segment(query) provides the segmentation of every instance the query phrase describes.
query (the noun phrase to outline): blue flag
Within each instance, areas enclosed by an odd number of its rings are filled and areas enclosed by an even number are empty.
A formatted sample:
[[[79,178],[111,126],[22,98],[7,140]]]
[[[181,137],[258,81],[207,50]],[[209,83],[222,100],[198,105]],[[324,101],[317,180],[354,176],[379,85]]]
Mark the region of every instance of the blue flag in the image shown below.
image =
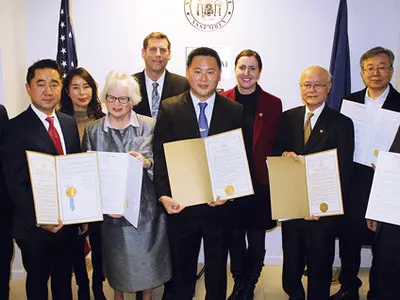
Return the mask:
[[[340,109],[342,98],[351,93],[350,59],[348,33],[348,21],[347,4],[346,0],[340,0],[336,24],[330,64],[330,72],[332,75],[332,88],[327,100],[328,105],[334,110],[338,110]]]
[[[71,23],[70,14],[69,0],[61,0],[60,12],[58,33],[58,40],[57,61],[60,65],[62,69],[63,77],[71,70],[77,67],[78,63],[75,45],[74,35]]]

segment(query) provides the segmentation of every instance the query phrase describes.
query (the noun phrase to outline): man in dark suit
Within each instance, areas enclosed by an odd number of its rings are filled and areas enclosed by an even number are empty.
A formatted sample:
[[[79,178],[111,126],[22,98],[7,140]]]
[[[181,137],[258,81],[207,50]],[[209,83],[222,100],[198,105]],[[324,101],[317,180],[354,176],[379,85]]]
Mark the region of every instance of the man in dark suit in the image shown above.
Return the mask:
[[[171,44],[168,38],[164,33],[158,32],[151,32],[143,41],[142,57],[145,63],[145,69],[141,72],[132,75],[138,80],[142,98],[141,102],[133,108],[136,113],[152,117],[156,119],[160,104],[164,99],[178,95],[189,90],[189,84],[185,77],[166,71],[167,64],[171,57]],[[170,290],[172,287],[172,282],[167,282],[164,287],[164,292],[162,300],[172,300]],[[138,292],[136,295],[137,300],[142,300],[142,292]]]
[[[400,226],[393,224],[368,220],[368,227],[377,234],[376,235],[373,245],[374,255],[374,269],[376,277],[376,295],[378,300],[395,300],[400,298],[400,241],[398,237],[400,236]],[[400,153],[400,128],[399,128],[393,143],[390,149],[390,152]]]
[[[8,299],[9,297],[10,266],[13,253],[12,222],[12,217],[13,213],[12,208],[11,201],[9,198],[8,193],[6,189],[2,171],[1,166],[1,160],[0,162],[0,229],[0,233],[3,243],[1,247],[0,264],[0,299]],[[3,139],[3,135],[4,127],[8,121],[8,117],[7,112],[4,106],[0,105],[0,144]]]
[[[360,265],[361,257],[361,249],[362,245],[371,245],[375,234],[367,228],[365,217],[373,176],[373,170],[371,166],[366,166],[358,163],[354,163],[354,170],[350,185],[350,195],[344,203],[344,209],[345,213],[343,225],[339,235],[340,254],[341,262],[341,270],[339,278],[341,285],[341,290],[331,297],[332,300],[359,300],[358,290],[361,285],[361,280],[357,277]],[[362,55],[360,60],[361,74],[366,88],[362,90],[345,97],[344,99],[367,105],[371,110],[378,112],[381,109],[385,109],[400,112],[400,95],[393,87],[390,83],[393,73],[393,68],[394,56],[393,52],[382,47],[376,47],[369,50]],[[368,300],[378,299],[375,297],[376,279],[373,262],[370,272],[370,290],[368,293]],[[378,117],[377,113],[372,115],[371,122],[375,122]]]
[[[328,94],[331,88],[331,77],[328,71],[318,66],[312,66],[303,72],[300,79],[300,90],[305,106],[294,108],[283,113],[276,141],[276,154],[295,158],[299,155],[304,155],[337,148],[342,190],[342,195],[346,191],[352,170],[354,146],[354,130],[352,121],[345,116],[329,108],[325,103]],[[306,261],[308,270],[308,283],[307,300],[328,300],[329,296],[334,256],[336,230],[341,217],[338,217],[311,217],[304,219],[295,219],[282,222],[283,260],[283,288],[292,300],[302,300],[306,299],[301,280]]]
[[[133,75],[139,82],[142,100],[134,109],[137,113],[155,118],[157,117],[158,109],[160,104],[164,99],[175,96],[189,90],[189,85],[186,78],[176,74],[167,71],[166,66],[171,57],[171,44],[167,36],[160,32],[152,32],[144,39],[143,44],[142,54],[145,64],[145,69],[141,72],[137,73]]]
[[[57,63],[53,60],[45,59],[34,63],[28,70],[26,80],[26,89],[32,104],[23,112],[8,122],[5,132],[2,148],[3,169],[8,190],[14,206],[13,230],[16,241],[21,250],[23,264],[27,273],[26,280],[26,286],[27,300],[48,300],[47,282],[51,275],[52,299],[72,300],[71,284],[72,264],[72,246],[77,234],[76,225],[64,226],[60,220],[58,225],[37,224],[29,172],[25,151],[27,150],[56,155],[80,152],[80,145],[77,127],[75,122],[70,116],[54,111],[60,100],[62,84],[62,73]]]
[[[185,208],[172,198],[165,158],[163,144],[169,142],[213,135],[242,127],[243,120],[243,107],[239,104],[228,99],[216,93],[216,88],[221,76],[221,60],[215,50],[203,47],[193,50],[188,56],[186,73],[190,86],[190,91],[168,99],[161,103],[157,122],[154,133],[154,180],[158,197],[168,213],[168,225],[171,248],[173,271],[173,300],[192,300],[196,278],[197,264],[201,240],[204,239],[204,246],[206,266],[206,299],[221,300],[226,300],[226,269],[228,246],[228,238],[230,209],[229,205],[224,205],[226,201],[217,201],[209,205],[205,204]]]

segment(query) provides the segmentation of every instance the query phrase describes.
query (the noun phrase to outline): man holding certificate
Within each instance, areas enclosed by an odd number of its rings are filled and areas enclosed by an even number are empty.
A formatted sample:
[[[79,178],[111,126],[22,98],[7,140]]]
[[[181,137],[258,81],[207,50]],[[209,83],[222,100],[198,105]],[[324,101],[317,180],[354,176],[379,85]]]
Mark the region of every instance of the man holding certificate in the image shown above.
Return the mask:
[[[9,122],[6,129],[2,148],[3,169],[8,190],[14,206],[14,236],[22,254],[23,265],[27,273],[26,282],[26,293],[28,299],[43,300],[48,299],[48,281],[51,275],[52,299],[72,299],[71,285],[72,263],[72,246],[78,233],[76,225],[63,226],[61,221],[56,225],[37,225],[31,184],[25,150],[27,150],[54,155],[60,155],[80,152],[80,142],[76,124],[72,117],[54,110],[60,101],[62,84],[62,74],[58,64],[53,60],[45,59],[36,62],[28,70],[26,80],[26,89],[32,104],[23,112]]]
[[[163,144],[169,142],[210,136],[242,127],[242,106],[216,93],[216,88],[221,76],[221,60],[217,52],[209,48],[204,47],[193,50],[188,57],[186,74],[191,90],[175,97],[164,100],[160,107],[154,133],[154,155],[155,169],[154,180],[156,187],[157,195],[168,213],[168,228],[172,254],[173,276],[173,300],[192,300],[196,276],[198,256],[200,248],[201,239],[203,238],[206,264],[206,298],[216,300],[226,300],[226,267],[228,247],[228,223],[230,212],[230,207],[218,199],[212,203],[185,207],[175,200],[172,196]],[[209,199],[205,199],[204,204]]]
[[[337,148],[342,191],[346,189],[352,171],[354,144],[354,132],[353,125],[350,119],[331,109],[324,103],[331,88],[331,76],[327,70],[318,66],[312,66],[305,70],[300,76],[300,88],[302,99],[306,105],[284,112],[276,140],[276,154],[296,159],[298,155],[304,155]],[[282,222],[283,260],[283,288],[291,299],[305,299],[305,293],[301,281],[305,265],[307,262],[308,274],[308,285],[307,300],[325,300],[329,299],[330,286],[332,274],[332,265],[334,257],[335,237],[339,217],[312,217],[304,219],[293,219]]]
[[[374,236],[373,232],[367,229],[365,215],[370,194],[373,176],[371,159],[363,164],[359,161],[354,164],[354,172],[351,180],[348,201],[344,202],[345,217],[339,237],[341,264],[341,272],[339,278],[341,289],[338,293],[332,296],[332,300],[359,300],[358,291],[362,281],[357,277],[360,265],[362,245],[371,245]],[[400,112],[400,95],[390,83],[393,73],[394,54],[391,50],[380,47],[375,47],[364,53],[360,59],[361,75],[366,88],[344,98],[341,111],[345,114],[350,116],[345,109],[351,105],[355,107],[360,106],[364,111],[359,115],[368,117],[365,122],[375,128],[382,122],[381,113],[389,113]],[[355,162],[359,154],[371,147],[366,146],[382,139],[388,140],[386,150],[388,150],[396,132],[398,124],[374,134],[368,129],[363,134],[363,124],[360,129],[357,125],[357,117],[351,116],[355,125],[356,137]],[[373,263],[370,272],[370,290],[367,295],[369,300],[375,299],[376,277]],[[370,150],[372,156],[376,159],[379,150]],[[391,137],[383,138],[389,131],[393,132]]]

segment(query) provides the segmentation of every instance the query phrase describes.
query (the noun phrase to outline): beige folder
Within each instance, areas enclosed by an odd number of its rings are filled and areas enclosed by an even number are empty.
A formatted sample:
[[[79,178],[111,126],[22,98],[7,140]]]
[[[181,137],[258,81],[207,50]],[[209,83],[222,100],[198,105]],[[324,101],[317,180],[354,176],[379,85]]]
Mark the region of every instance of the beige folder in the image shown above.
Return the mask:
[[[177,141],[164,144],[164,148],[172,197],[179,203],[185,206],[189,206],[213,202],[219,196],[223,199],[233,199],[254,193],[252,184],[241,130],[238,129],[205,138],[201,138]],[[209,157],[212,153],[207,154],[207,142],[211,142],[212,138],[214,143],[218,139],[224,139],[229,142],[236,141],[235,144],[240,153],[237,162],[245,170],[244,174],[240,174],[244,179],[241,186],[235,182],[227,184],[224,192],[217,194],[215,186],[215,182],[211,173],[213,168],[209,166],[211,159]]]
[[[313,214],[310,208],[309,185],[307,177],[306,160],[309,157],[327,152],[335,151],[335,171],[337,175],[335,176],[336,192],[336,204],[335,208],[331,210],[329,205],[325,202],[321,201],[316,204],[320,208],[317,214],[313,215],[321,216],[339,215],[343,213],[343,207],[341,193],[340,181],[336,149],[334,149],[304,156],[298,156],[298,160],[288,157],[267,157],[267,161],[269,173],[270,188],[271,200],[272,218],[277,220],[297,218],[304,218],[309,217]],[[331,192],[328,196],[332,196]]]

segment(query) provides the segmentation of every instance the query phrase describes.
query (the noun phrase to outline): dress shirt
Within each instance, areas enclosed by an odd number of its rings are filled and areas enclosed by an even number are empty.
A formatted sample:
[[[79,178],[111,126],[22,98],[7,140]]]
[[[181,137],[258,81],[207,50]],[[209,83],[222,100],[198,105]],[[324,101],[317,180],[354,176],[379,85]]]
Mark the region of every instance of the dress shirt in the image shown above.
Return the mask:
[[[323,110],[325,106],[325,101],[322,105],[313,111],[310,111],[306,105],[304,120],[303,127],[305,126],[306,121],[308,112],[312,112],[314,114],[311,118],[310,120],[311,128],[313,129],[317,121]]]
[[[147,95],[148,100],[150,109],[151,111],[152,105],[152,99],[153,83],[157,82],[159,84],[158,85],[157,89],[160,100],[162,99],[162,93],[164,82],[166,72],[165,69],[163,73],[157,81],[153,81],[147,74],[145,69],[144,73],[145,77],[145,83],[146,87]]]
[[[61,142],[61,143],[63,150],[64,153],[67,154],[63,135],[60,123],[58,119],[54,109],[51,115],[47,115],[38,109],[32,104],[30,105],[32,109],[38,117],[44,126],[47,132],[50,126],[48,121],[45,119],[48,117],[53,117],[54,119],[54,126],[56,129],[59,135]]]
[[[208,104],[205,109],[205,114],[207,119],[208,127],[210,127],[210,125],[213,109],[215,101],[216,94],[215,93],[209,98],[205,101],[200,101],[196,96],[195,97],[191,91],[190,90],[190,94],[193,104],[194,108],[196,113],[197,121],[199,121],[200,107],[198,104],[200,103],[198,102],[204,102]]]
[[[106,132],[108,132],[108,128],[117,129],[124,129],[130,126],[136,127],[140,127],[137,115],[134,111],[131,111],[131,113],[130,120],[128,124],[122,128],[116,128],[112,126],[109,120],[109,114],[107,113],[105,117],[103,129]]]

